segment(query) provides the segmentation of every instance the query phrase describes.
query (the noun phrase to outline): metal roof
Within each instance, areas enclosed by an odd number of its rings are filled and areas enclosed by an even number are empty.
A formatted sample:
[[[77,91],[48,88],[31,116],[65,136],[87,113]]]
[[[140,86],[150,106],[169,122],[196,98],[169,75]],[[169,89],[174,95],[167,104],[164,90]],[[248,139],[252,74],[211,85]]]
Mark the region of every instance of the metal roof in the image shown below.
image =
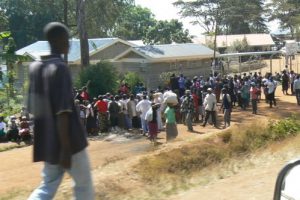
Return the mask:
[[[208,58],[213,57],[213,50],[205,46],[198,44],[188,43],[184,43],[186,44],[175,44],[155,45],[150,45],[138,47],[132,47],[141,54],[151,58],[152,59],[158,59],[179,58],[177,59],[190,57],[199,58]]]
[[[40,57],[45,55],[49,55],[50,53],[50,49],[49,45],[47,41],[38,41],[21,49],[17,51],[16,52],[17,55],[26,55],[31,57],[35,60],[40,60]],[[97,38],[95,39],[90,39],[88,40],[89,46],[89,54],[93,53],[102,48],[104,48],[110,45],[115,42],[121,40],[117,38]],[[78,39],[71,39],[70,42],[70,50],[68,56],[68,61],[74,62],[80,59],[80,40]]]
[[[233,43],[238,40],[238,41],[242,41],[245,37],[247,40],[247,42],[249,46],[270,46],[275,45],[275,44],[270,34],[241,34],[237,35],[217,35],[217,46],[218,48],[222,48],[232,46]],[[207,36],[203,35],[193,39],[194,44],[195,43],[206,44],[210,42],[211,44],[214,40],[214,36]]]

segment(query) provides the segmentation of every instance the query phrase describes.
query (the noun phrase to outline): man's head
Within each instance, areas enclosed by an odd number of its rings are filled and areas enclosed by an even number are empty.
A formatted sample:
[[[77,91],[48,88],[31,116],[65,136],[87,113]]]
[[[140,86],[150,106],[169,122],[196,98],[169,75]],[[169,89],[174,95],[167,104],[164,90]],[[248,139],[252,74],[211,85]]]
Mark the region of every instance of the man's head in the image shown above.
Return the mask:
[[[48,42],[49,42],[51,49],[51,51],[60,54],[68,54],[69,50],[69,31],[67,27],[61,23],[57,22],[50,22],[52,23],[48,23],[44,28],[44,35]]]
[[[208,88],[207,91],[210,95],[212,92],[212,88]]]

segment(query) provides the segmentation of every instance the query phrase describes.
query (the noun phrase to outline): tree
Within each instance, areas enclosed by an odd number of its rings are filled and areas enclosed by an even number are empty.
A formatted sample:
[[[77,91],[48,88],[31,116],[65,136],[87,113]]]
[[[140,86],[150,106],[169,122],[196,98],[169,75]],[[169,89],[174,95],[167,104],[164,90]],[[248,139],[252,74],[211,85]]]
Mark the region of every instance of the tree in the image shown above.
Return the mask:
[[[43,1],[29,0],[2,0],[0,3],[0,7],[4,13],[7,17],[9,22],[9,29],[12,33],[12,35],[16,42],[17,48],[20,48],[39,40],[43,39],[43,28],[48,22],[55,21],[62,21],[62,17],[63,15],[61,1],[57,1],[47,0]]]
[[[86,9],[87,13],[86,20],[87,31],[89,36],[93,38],[94,37],[111,37],[116,24],[117,20],[122,13],[127,12],[126,10],[132,6],[134,2],[134,0],[108,0],[110,1],[104,0],[94,0],[92,1],[86,1]]]
[[[1,32],[9,30],[8,25],[8,19],[3,10],[0,9],[0,32]]]
[[[189,34],[188,30],[183,30],[183,24],[177,20],[173,19],[170,21],[161,21],[163,20],[157,21],[157,22],[153,27],[149,27],[143,40],[146,44],[171,44],[172,42],[179,43],[186,43],[191,42],[191,38]]]
[[[154,18],[154,14],[147,8],[142,8],[141,6],[137,6],[131,5],[133,6],[128,6],[128,9],[123,12],[118,18],[114,29],[112,34],[115,36],[128,40],[140,40],[145,36],[147,31],[149,27],[151,27],[155,25],[156,21]]]
[[[198,0],[190,2],[180,0],[176,2],[175,1],[174,5],[181,8],[180,14],[184,17],[190,17],[194,18],[193,24],[199,25],[204,29],[207,34],[211,33],[232,34],[243,34],[255,32],[255,33],[259,33],[268,31],[263,15],[264,11],[263,4],[264,0],[254,0],[250,1],[238,0]]]
[[[113,92],[117,90],[118,84],[118,74],[116,70],[112,65],[111,63],[107,62],[100,62],[95,65],[91,65],[88,67],[84,69],[79,73],[76,83],[76,87],[80,87],[80,88],[84,86],[89,82],[88,89],[89,92],[92,97],[96,97],[101,94],[104,94],[108,92]]]
[[[85,0],[77,0],[77,9],[76,13],[77,19],[77,24],[79,35],[80,43],[81,61],[81,66],[82,68],[88,66],[89,64],[89,52],[88,39],[88,35],[86,29],[85,20],[86,22],[85,9]]]
[[[300,19],[300,4],[299,0],[283,0],[285,1],[279,0],[271,0],[273,1],[267,5],[270,7],[269,13],[270,15],[269,21],[275,20],[279,20],[281,29],[284,29],[282,30],[288,29],[293,38],[297,37],[297,41],[298,40],[300,39],[299,31]]]
[[[137,73],[133,72],[127,72],[124,76],[123,82],[128,84],[128,86],[129,86],[132,93],[134,92],[134,90],[135,86],[139,84],[139,83],[143,83],[143,80],[142,79]]]

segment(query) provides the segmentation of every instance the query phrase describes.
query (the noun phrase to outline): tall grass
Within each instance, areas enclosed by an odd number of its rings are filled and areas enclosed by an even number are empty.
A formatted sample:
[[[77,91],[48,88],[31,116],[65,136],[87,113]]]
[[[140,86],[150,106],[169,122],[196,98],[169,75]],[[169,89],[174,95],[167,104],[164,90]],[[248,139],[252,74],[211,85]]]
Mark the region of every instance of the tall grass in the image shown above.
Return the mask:
[[[173,178],[177,177],[188,176],[211,165],[219,163],[231,158],[246,155],[273,142],[282,140],[288,137],[294,136],[300,133],[300,119],[292,115],[292,117],[277,121],[270,121],[265,123],[258,121],[248,125],[237,127],[221,133],[215,138],[210,138],[204,141],[198,141],[190,145],[187,145],[179,149],[174,149],[168,152],[163,152],[153,156],[149,156],[141,160],[139,164],[135,167],[139,175],[140,174],[144,181],[149,182],[156,182],[168,178]]]

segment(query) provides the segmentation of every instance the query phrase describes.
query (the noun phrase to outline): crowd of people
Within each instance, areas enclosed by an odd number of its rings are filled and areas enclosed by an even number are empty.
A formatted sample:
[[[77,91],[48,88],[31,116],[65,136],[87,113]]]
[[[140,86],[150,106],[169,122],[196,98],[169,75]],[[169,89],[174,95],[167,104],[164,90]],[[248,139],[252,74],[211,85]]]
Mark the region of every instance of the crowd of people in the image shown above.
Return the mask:
[[[238,107],[245,111],[250,105],[253,115],[258,113],[258,104],[264,95],[265,102],[268,103],[270,108],[277,105],[275,93],[278,84],[281,83],[283,94],[288,95],[288,90],[291,89],[291,94],[296,95],[298,106],[300,95],[300,85],[299,75],[286,69],[279,73],[272,74],[268,73],[263,76],[260,72],[248,73],[244,73],[240,75],[226,76],[221,76],[221,74],[215,73],[206,78],[202,76],[196,76],[191,79],[187,78],[182,74],[177,77],[174,73],[170,78],[170,86],[163,89],[159,88],[155,90],[146,91],[142,84],[138,84],[132,93],[126,83],[121,85],[117,95],[107,93],[91,99],[85,86],[82,90],[74,90],[74,95],[75,103],[81,118],[82,123],[86,126],[87,132],[92,135],[101,132],[120,132],[133,129],[140,130],[143,135],[147,135],[151,141],[156,141],[157,133],[166,129],[167,135],[167,140],[174,139],[177,135],[176,123],[182,123],[186,125],[188,131],[193,132],[193,124],[198,123],[205,127],[209,121],[214,127],[219,127],[217,120],[217,111],[222,111],[224,118],[224,128],[230,126],[232,108]],[[178,103],[170,103],[166,102],[166,94],[170,92],[177,95]]]
[[[21,141],[28,142],[26,143],[31,142],[32,136],[30,129],[30,116],[28,112],[25,107],[22,107],[21,112],[17,115],[20,115],[18,117],[14,115],[8,117],[7,122],[6,124],[3,116],[0,116],[0,142],[6,142],[8,141],[20,143]]]

